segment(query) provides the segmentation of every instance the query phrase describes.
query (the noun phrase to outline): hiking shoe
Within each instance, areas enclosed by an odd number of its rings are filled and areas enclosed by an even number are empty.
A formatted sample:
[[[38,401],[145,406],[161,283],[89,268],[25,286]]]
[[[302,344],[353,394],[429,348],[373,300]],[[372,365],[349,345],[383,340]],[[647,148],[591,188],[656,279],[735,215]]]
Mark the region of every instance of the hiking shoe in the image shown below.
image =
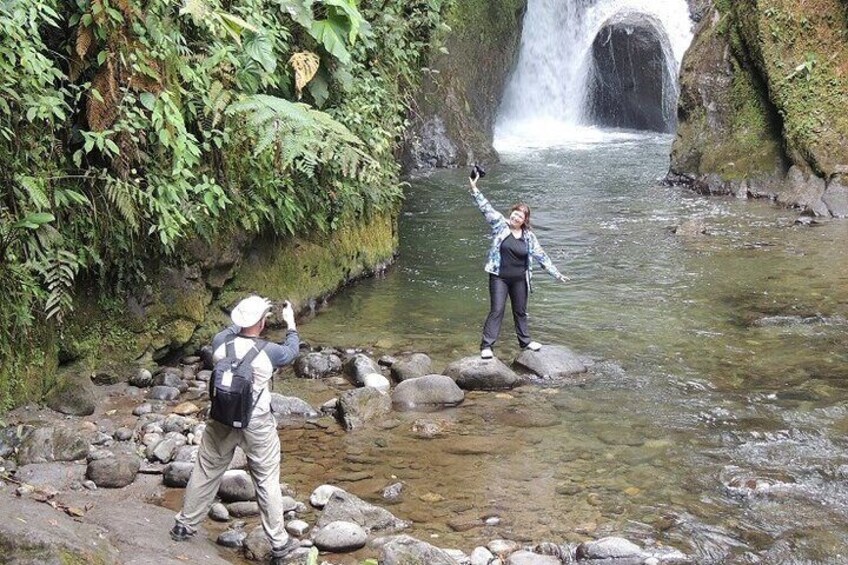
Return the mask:
[[[195,534],[195,530],[192,529],[185,525],[181,523],[177,522],[174,526],[170,531],[170,537],[175,541],[181,542],[186,540]]]
[[[492,349],[487,347],[488,348],[483,348],[480,353],[481,358],[484,359],[492,359],[493,357],[493,353]]]
[[[272,548],[270,565],[283,565],[287,562],[287,558],[291,557],[292,552],[300,547],[300,541],[290,536],[285,545],[279,548]]]
[[[537,351],[538,351],[542,348],[542,344],[539,343],[534,341],[532,341],[522,348],[523,349],[536,352]]]

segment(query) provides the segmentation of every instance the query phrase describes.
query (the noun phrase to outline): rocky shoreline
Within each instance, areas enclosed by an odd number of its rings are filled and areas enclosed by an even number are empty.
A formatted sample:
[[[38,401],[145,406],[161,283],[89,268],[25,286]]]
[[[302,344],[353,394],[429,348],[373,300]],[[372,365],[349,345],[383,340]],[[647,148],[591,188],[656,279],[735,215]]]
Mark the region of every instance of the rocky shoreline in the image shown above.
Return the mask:
[[[267,561],[271,549],[258,522],[258,509],[245,455],[238,450],[202,531],[187,543],[172,542],[167,534],[175,514],[164,503],[187,484],[205,424],[209,372],[208,352],[183,358],[178,365],[139,370],[128,382],[118,382],[109,374],[96,374],[72,393],[52,400],[53,409],[27,406],[10,413],[0,429],[0,499],[8,519],[0,522],[0,545],[11,563],[37,562],[159,563],[210,562]],[[538,352],[522,351],[510,364],[471,356],[454,361],[437,375],[427,354],[410,352],[375,359],[361,351],[329,348],[304,349],[294,365],[292,378],[320,380],[339,395],[317,408],[299,398],[272,394],[272,410],[280,428],[308,425],[351,432],[383,423],[396,411],[432,412],[462,405],[467,391],[506,391],[521,385],[564,386],[586,378],[592,362],[561,346],[550,345]],[[604,537],[579,543],[494,539],[467,552],[439,547],[402,533],[410,522],[335,485],[315,484],[308,497],[283,482],[287,530],[302,542],[291,563],[356,563],[375,559],[384,564],[540,564],[571,563],[616,565],[693,563],[690,557],[658,543],[644,548],[622,537]],[[443,433],[437,421],[423,418],[413,424],[415,434],[424,439]],[[400,479],[385,486],[381,495],[386,507],[402,496],[407,483]],[[494,515],[479,517],[479,525],[496,526],[502,518]]]

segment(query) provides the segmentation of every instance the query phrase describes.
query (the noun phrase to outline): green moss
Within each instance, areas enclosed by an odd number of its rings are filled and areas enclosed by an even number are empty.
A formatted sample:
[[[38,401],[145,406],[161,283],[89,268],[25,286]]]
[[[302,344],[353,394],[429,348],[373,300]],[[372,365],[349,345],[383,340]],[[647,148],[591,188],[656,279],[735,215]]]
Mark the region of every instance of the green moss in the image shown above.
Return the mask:
[[[225,305],[233,303],[248,292],[256,292],[277,299],[288,299],[300,305],[308,299],[327,295],[338,289],[344,282],[358,277],[392,258],[397,246],[396,220],[394,213],[386,213],[358,223],[349,223],[334,233],[289,241],[266,241],[254,250],[250,257],[246,259],[226,292],[222,293],[220,302]]]
[[[55,382],[55,372],[57,367],[55,334],[49,326],[44,326],[37,328],[32,328],[20,342],[9,344],[0,365],[0,415],[13,407],[24,403],[40,401],[46,391],[50,389]]]

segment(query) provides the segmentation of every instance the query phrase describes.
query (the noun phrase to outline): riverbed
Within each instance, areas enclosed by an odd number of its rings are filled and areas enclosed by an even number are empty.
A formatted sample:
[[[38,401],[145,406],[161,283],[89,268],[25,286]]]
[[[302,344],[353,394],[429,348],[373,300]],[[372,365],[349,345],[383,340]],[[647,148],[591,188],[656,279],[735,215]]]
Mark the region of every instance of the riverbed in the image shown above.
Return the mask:
[[[616,131],[583,135],[553,147],[509,146],[478,186],[500,211],[521,200],[531,205],[533,229],[548,253],[571,281],[562,285],[537,268],[529,308],[532,337],[545,344],[563,344],[594,361],[592,371],[569,386],[527,385],[508,394],[471,393],[460,407],[432,414],[399,414],[376,428],[354,432],[309,427],[283,430],[283,479],[306,491],[326,481],[382,505],[381,489],[399,480],[405,484],[402,501],[387,508],[413,523],[410,534],[438,545],[468,550],[493,538],[563,542],[616,533],[647,544],[673,545],[702,563],[804,563],[840,563],[848,550],[848,450],[848,367],[848,221],[822,221],[812,225],[795,224],[799,214],[768,202],[703,196],[659,182],[666,172],[672,136]],[[488,242],[486,225],[467,192],[466,170],[443,170],[412,179],[400,219],[400,256],[387,273],[347,288],[300,331],[311,344],[364,348],[375,357],[409,351],[428,352],[438,371],[451,361],[477,353],[488,300],[483,265]],[[325,388],[309,382],[281,381],[276,389],[317,403],[330,397]],[[519,351],[509,313],[494,353],[508,363]],[[438,422],[446,432],[436,439],[419,439],[412,426],[419,418]],[[482,526],[481,518],[499,517],[498,525]]]

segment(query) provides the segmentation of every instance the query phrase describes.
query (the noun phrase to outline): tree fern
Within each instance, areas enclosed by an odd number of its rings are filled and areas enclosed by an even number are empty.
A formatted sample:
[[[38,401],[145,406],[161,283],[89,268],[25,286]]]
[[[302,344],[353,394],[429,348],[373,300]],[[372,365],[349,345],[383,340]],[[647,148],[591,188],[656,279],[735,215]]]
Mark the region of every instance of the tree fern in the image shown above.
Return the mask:
[[[336,155],[348,165],[344,173],[348,176],[355,176],[361,168],[373,165],[373,159],[362,150],[363,142],[329,114],[310,108],[307,104],[294,102],[268,95],[254,95],[230,105],[228,113],[245,115],[256,136],[254,155],[258,156],[273,147],[281,169],[293,168],[310,174],[319,163],[328,162]]]

